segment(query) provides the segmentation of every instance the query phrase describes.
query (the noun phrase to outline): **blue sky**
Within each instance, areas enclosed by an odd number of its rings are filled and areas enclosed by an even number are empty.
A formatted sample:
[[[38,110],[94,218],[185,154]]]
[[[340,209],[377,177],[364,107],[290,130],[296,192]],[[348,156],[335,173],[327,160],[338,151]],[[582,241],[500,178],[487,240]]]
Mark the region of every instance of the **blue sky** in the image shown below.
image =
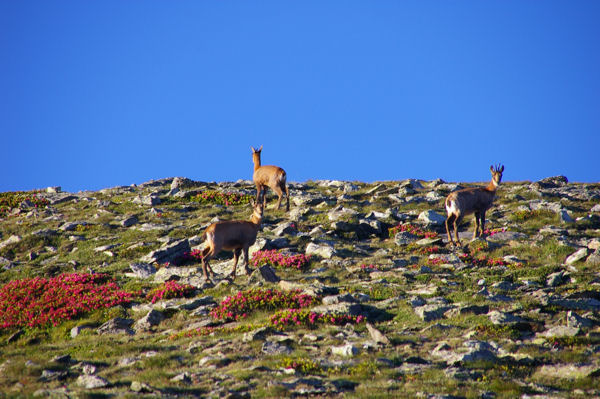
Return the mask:
[[[288,180],[339,179],[363,181],[442,178],[447,181],[488,181],[490,164],[504,163],[506,181],[533,180],[562,173],[572,181],[598,182],[600,138],[600,2],[596,1],[270,1],[0,1],[0,153],[2,165],[0,191],[27,190],[59,185],[66,191],[92,190],[179,175],[202,181],[227,181],[252,178],[251,146],[263,146],[263,164],[276,164],[287,170]]]

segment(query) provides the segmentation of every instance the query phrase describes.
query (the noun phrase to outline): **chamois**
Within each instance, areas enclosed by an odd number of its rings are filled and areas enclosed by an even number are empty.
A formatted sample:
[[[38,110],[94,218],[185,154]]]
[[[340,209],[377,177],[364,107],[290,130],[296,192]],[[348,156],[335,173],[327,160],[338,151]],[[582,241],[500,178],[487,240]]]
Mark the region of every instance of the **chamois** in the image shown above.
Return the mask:
[[[280,167],[272,165],[267,165],[261,166],[261,158],[262,144],[261,147],[257,150],[251,147],[254,166],[253,180],[257,189],[256,203],[260,202],[260,197],[262,194],[263,202],[263,208],[266,208],[266,188],[269,187],[278,195],[277,209],[280,209],[281,202],[284,192],[285,192],[287,200],[286,210],[289,211],[289,191],[286,182],[286,172]]]
[[[504,166],[497,165],[496,167],[490,166],[492,177],[491,182],[485,187],[476,187],[463,189],[450,193],[446,199],[445,204],[448,216],[445,223],[448,239],[451,244],[455,245],[450,232],[450,224],[453,223],[455,238],[459,246],[462,246],[458,236],[458,226],[463,217],[474,212],[476,222],[473,238],[474,240],[478,235],[480,229],[483,236],[485,225],[485,213],[491,206],[493,202],[497,188],[501,181]]]
[[[214,223],[207,227],[203,235],[209,245],[202,251],[202,265],[204,278],[208,280],[207,269],[213,277],[214,273],[208,261],[222,250],[230,250],[234,252],[234,263],[230,278],[235,279],[238,258],[243,250],[244,256],[244,265],[246,274],[250,274],[248,248],[255,243],[257,235],[261,222],[263,214],[263,206],[259,203],[252,203],[253,207],[253,213],[250,221],[222,221]]]

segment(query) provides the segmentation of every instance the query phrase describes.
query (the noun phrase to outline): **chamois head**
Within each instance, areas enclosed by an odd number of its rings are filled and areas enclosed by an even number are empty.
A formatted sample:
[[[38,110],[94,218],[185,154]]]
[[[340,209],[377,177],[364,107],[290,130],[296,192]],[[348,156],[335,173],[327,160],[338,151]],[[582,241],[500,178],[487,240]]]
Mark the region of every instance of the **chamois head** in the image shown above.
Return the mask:
[[[250,203],[253,208],[253,212],[251,220],[256,223],[261,221],[262,220],[264,207],[261,201],[257,202],[250,200]]]
[[[490,166],[490,170],[492,175],[492,180],[495,186],[499,185],[501,181],[503,172],[504,168],[503,164],[502,166],[498,164],[496,167],[492,166]]]
[[[261,144],[261,146],[258,150],[251,146],[253,161],[254,164],[256,164],[260,165],[260,161],[261,153],[263,147]]]

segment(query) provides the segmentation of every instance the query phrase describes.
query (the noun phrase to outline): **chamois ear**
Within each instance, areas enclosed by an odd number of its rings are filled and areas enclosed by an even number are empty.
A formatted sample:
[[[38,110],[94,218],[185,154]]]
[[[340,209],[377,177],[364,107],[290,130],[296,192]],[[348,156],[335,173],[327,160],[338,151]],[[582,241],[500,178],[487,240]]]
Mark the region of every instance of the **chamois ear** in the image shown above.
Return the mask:
[[[252,145],[251,148],[251,149],[253,153],[256,152],[256,151]]]
[[[504,170],[504,165],[502,165],[499,171],[500,171],[501,174]]]
[[[490,167],[490,171],[493,173],[494,172],[494,168],[492,164]]]
[[[263,145],[261,145],[257,152],[258,152],[262,151],[263,147]]]

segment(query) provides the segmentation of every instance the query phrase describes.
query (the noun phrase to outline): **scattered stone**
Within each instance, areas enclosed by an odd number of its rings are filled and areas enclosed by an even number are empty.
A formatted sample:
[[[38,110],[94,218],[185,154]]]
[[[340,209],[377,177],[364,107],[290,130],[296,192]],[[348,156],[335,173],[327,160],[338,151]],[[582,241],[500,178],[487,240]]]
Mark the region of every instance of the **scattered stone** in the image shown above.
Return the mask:
[[[132,215],[127,217],[120,222],[121,226],[126,228],[129,227],[130,227],[138,223],[139,220],[137,216],[136,215]]]
[[[130,274],[135,277],[145,279],[153,276],[157,272],[156,268],[152,265],[147,263],[131,263],[130,267],[133,273]]]
[[[148,384],[137,381],[132,381],[131,385],[130,386],[130,390],[137,393],[153,393],[154,389],[150,386]]]
[[[569,278],[567,273],[564,271],[558,271],[560,272],[553,273],[549,275],[546,282],[548,286],[552,287],[556,287],[560,285],[568,282],[570,278]]]
[[[577,380],[594,376],[597,376],[600,368],[597,364],[558,364],[556,365],[545,365],[539,368],[534,374],[534,378],[548,378],[553,380],[558,379]]]
[[[91,389],[107,387],[109,384],[109,382],[103,378],[98,376],[92,375],[83,374],[78,377],[76,381],[76,385],[87,389]]]
[[[427,305],[421,306],[414,308],[415,313],[424,321],[427,322],[443,318],[445,313],[453,306],[432,304]]]
[[[263,344],[263,345],[261,349],[262,352],[271,355],[286,354],[290,354],[292,351],[292,349],[285,345],[278,342],[272,341],[268,341]]]
[[[39,379],[39,381],[46,382],[62,380],[66,379],[68,375],[68,371],[58,370],[60,371],[52,370],[43,370],[41,375]]]
[[[325,259],[329,259],[333,257],[336,253],[335,249],[334,249],[333,245],[326,243],[318,243],[310,242],[307,246],[305,251],[306,255],[315,255]]]
[[[588,318],[579,316],[576,312],[572,311],[568,311],[566,316],[567,322],[567,326],[571,327],[582,328],[588,328],[594,326],[596,322]]]
[[[123,334],[134,335],[135,332],[130,328],[134,322],[134,320],[117,317],[117,318],[112,319],[100,326],[97,331],[100,335],[107,334]]]
[[[95,327],[92,325],[88,324],[84,324],[79,326],[74,327],[70,330],[70,334],[71,338],[74,338],[78,336],[84,330],[88,329],[92,329]]]
[[[142,331],[146,331],[159,324],[163,321],[165,317],[163,313],[157,310],[153,309],[150,312],[136,322],[133,327],[135,331],[139,332]]]
[[[372,339],[377,343],[386,344],[386,345],[390,343],[389,339],[382,333],[377,329],[370,323],[366,323],[367,330],[368,330],[370,334]]]
[[[586,258],[588,254],[588,248],[584,247],[579,249],[575,252],[567,257],[565,261],[565,264],[570,265],[572,265],[579,261],[580,261]]]
[[[332,354],[340,356],[348,357],[352,357],[358,354],[359,353],[359,349],[352,344],[351,343],[347,343],[347,344],[340,346],[332,346],[331,349]]]
[[[2,242],[0,242],[0,249],[2,249],[9,245],[20,242],[22,239],[20,236],[16,235],[11,235],[10,237]]]
[[[147,263],[153,263],[155,262],[160,264],[174,261],[177,258],[182,256],[186,252],[190,252],[191,250],[188,239],[182,239],[171,243],[166,244],[144,256],[140,261]]]
[[[579,327],[561,326],[555,326],[544,332],[537,335],[544,337],[571,337],[579,335],[580,331]]]
[[[406,245],[415,242],[418,238],[418,237],[410,233],[406,232],[398,232],[394,237],[394,241],[396,245]]]
[[[426,210],[428,211],[424,211],[419,214],[418,219],[424,222],[428,225],[439,226],[443,225],[445,223],[446,217],[436,212],[431,210]]]

